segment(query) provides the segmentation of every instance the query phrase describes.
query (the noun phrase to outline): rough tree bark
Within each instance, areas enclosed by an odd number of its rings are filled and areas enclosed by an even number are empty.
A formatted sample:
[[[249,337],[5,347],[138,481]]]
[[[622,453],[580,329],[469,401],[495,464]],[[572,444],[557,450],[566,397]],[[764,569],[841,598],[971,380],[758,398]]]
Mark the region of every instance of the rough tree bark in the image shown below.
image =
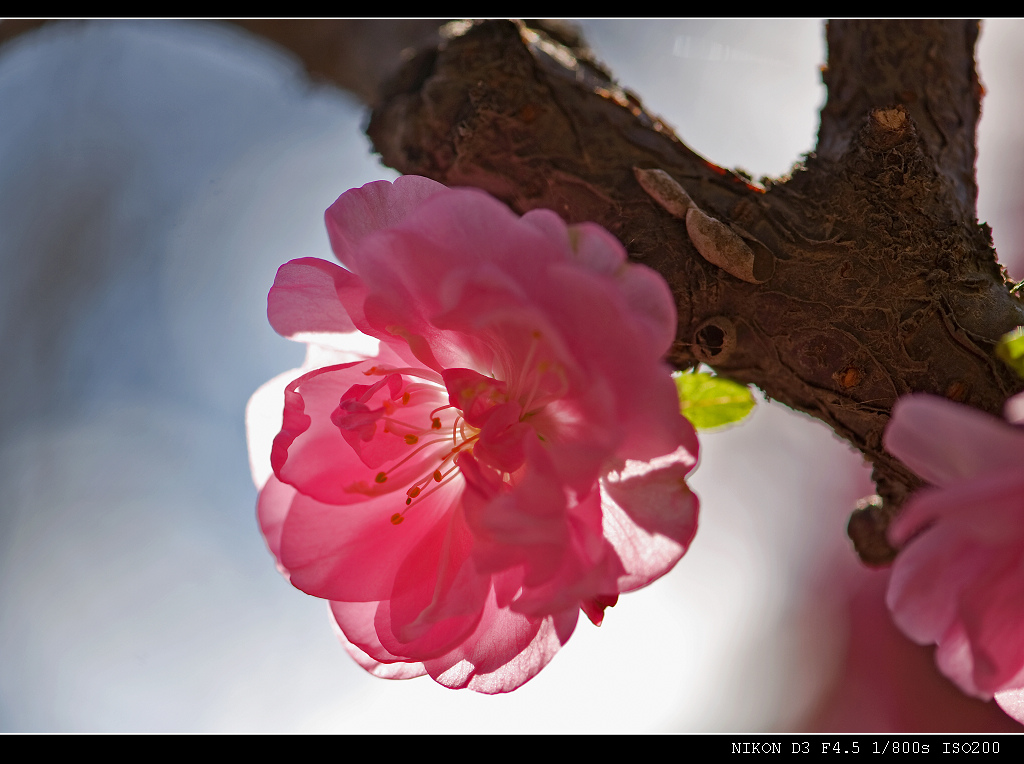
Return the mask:
[[[698,156],[593,58],[582,39],[565,24],[514,22],[237,22],[295,51],[312,74],[348,88],[375,107],[368,132],[386,165],[447,183],[482,187],[520,212],[539,207],[554,209],[570,222],[596,221],[618,236],[634,259],[662,272],[676,296],[680,323],[669,361],[683,369],[702,361],[729,377],[756,385],[777,400],[824,421],[871,460],[880,499],[853,512],[848,530],[863,561],[883,565],[896,554],[884,538],[887,525],[919,480],[882,448],[882,433],[896,398],[913,391],[936,393],[998,415],[1006,398],[1024,385],[992,352],[998,337],[1024,322],[1024,303],[1010,292],[1005,272],[997,264],[989,230],[976,220],[975,137],[981,94],[973,57],[979,24],[969,21],[849,21],[828,23],[828,93],[815,152],[789,176],[759,186]],[[699,254],[683,220],[671,214],[640,186],[635,169],[666,171],[706,215],[721,221],[754,257],[748,277],[731,275]]]
[[[789,177],[759,188],[695,155],[633,95],[621,89],[581,45],[543,27],[516,22],[489,22],[453,29],[445,42],[408,63],[377,104],[368,131],[384,162],[403,172],[427,175],[450,185],[478,185],[522,212],[539,206],[554,209],[571,222],[594,220],[618,235],[633,258],[662,272],[676,296],[680,324],[670,360],[681,369],[703,361],[725,375],[758,386],[773,398],[827,423],[871,460],[880,497],[852,515],[849,532],[864,562],[883,565],[895,555],[884,535],[890,519],[919,480],[882,448],[882,433],[896,398],[913,391],[933,392],[996,414],[1022,383],[992,352],[999,336],[1024,322],[1024,304],[1011,294],[992,247],[990,231],[976,220],[975,135],[981,93],[972,58],[979,25],[971,21],[851,22],[829,23],[828,102],[823,111],[817,152]],[[754,254],[756,280],[733,277],[698,254],[684,222],[672,216],[643,190],[633,168],[662,169],[678,182],[701,210],[731,227]]]

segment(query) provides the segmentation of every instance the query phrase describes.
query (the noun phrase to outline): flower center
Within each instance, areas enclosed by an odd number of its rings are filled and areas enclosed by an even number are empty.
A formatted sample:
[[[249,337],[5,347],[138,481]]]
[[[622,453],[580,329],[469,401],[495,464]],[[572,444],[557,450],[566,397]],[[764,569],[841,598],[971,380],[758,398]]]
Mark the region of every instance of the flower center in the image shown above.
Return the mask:
[[[451,447],[441,453],[440,462],[434,462],[435,469],[416,480],[406,491],[405,509],[392,515],[390,520],[393,525],[399,525],[404,519],[404,514],[415,502],[426,498],[459,475],[459,468],[455,461],[456,456],[468,445],[471,451],[471,444],[479,438],[479,431],[467,425],[460,412],[449,404],[430,411],[431,435],[442,431],[441,417],[436,415],[450,408],[454,411],[455,417],[450,429],[450,437],[446,431],[442,437],[429,439],[406,457],[403,462],[412,458],[421,450],[433,445],[450,442]],[[417,445],[420,435],[410,433],[404,436],[408,445]],[[380,472],[376,477],[377,482],[384,483],[387,479],[387,472]],[[401,466],[401,461],[391,469]]]
[[[568,384],[562,365],[539,359],[540,332],[533,332],[524,359],[510,384],[466,368],[445,369],[442,375],[425,368],[370,367],[363,372],[367,377],[380,377],[370,385],[353,385],[343,395],[331,419],[366,466],[376,470],[372,484],[360,483],[357,489],[373,496],[405,489],[405,507],[391,516],[390,522],[397,526],[404,521],[406,512],[463,474],[459,461],[469,458],[494,478],[486,478],[486,492],[505,490],[525,461],[523,440],[529,433],[546,442],[534,418],[551,401],[565,394]],[[471,472],[479,476],[480,468]]]
[[[461,473],[455,459],[464,450],[471,450],[480,437],[480,430],[469,422],[450,393],[447,397],[442,377],[427,369],[399,368],[374,366],[364,371],[365,376],[380,378],[371,385],[352,385],[342,397],[331,419],[368,468],[380,467],[374,477],[373,486],[363,489],[373,495],[405,489],[405,508],[390,517],[394,526],[402,523],[406,511],[456,478]],[[459,396],[461,405],[472,410],[475,416],[485,415],[486,402],[477,395]]]

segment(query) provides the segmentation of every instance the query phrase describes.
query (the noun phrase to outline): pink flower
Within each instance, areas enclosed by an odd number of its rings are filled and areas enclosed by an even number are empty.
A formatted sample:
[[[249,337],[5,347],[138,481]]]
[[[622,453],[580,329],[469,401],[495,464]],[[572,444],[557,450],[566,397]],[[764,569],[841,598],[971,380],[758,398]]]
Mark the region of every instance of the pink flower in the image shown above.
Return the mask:
[[[664,355],[676,333],[676,313],[668,285],[650,269],[627,263],[623,248],[609,233],[592,224],[568,226],[553,212],[538,209],[520,217],[480,190],[448,188],[424,178],[410,176],[346,192],[325,214],[333,249],[345,268],[317,259],[294,260],[281,268],[269,297],[269,322],[284,336],[310,343],[306,366],[264,386],[251,400],[247,416],[261,528],[282,572],[302,591],[328,600],[343,643],[360,664],[379,677],[406,678],[427,674],[445,686],[494,693],[515,689],[534,676],[569,638],[581,609],[597,625],[620,593],[640,588],[666,573],[682,557],[696,530],[698,502],[684,481],[696,462],[698,446],[693,429],[682,416]]]
[[[1007,713],[1024,723],[1024,429],[943,398],[914,394],[898,401],[885,434],[885,447],[933,487],[915,493],[891,527],[890,539],[897,546],[905,545],[894,565],[887,601],[898,627],[916,642],[938,644],[936,659],[940,670],[968,694],[985,699],[995,698]],[[1024,397],[1008,401],[1007,415],[1017,423]]]

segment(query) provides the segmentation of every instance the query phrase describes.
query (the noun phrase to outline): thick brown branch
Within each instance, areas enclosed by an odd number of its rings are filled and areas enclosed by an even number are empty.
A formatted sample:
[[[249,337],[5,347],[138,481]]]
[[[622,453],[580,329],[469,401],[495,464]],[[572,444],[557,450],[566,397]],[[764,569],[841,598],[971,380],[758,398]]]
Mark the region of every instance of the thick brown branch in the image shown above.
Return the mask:
[[[857,20],[831,21],[827,26],[829,65],[823,75],[830,96],[823,110],[816,154],[822,158],[840,160],[863,125],[864,115],[873,109],[902,105],[910,115],[940,174],[948,179],[964,216],[976,214],[977,185],[975,180],[976,128],[980,113],[981,86],[974,65],[974,50],[978,35],[977,21],[914,20],[879,22]]]
[[[850,527],[863,558],[877,564],[892,556],[884,535],[887,522],[918,479],[882,448],[882,433],[895,399],[909,392],[927,390],[995,413],[1021,384],[991,353],[998,336],[1024,321],[1024,305],[1009,294],[986,231],[974,218],[973,133],[976,110],[956,123],[937,113],[926,84],[927,119],[920,131],[911,109],[888,100],[882,110],[874,98],[849,97],[823,132],[829,149],[787,180],[763,191],[698,157],[595,64],[536,29],[508,22],[487,22],[474,27],[408,65],[375,112],[368,131],[385,162],[406,173],[425,174],[448,184],[481,186],[520,211],[546,206],[571,221],[595,220],[618,235],[634,259],[662,272],[677,298],[680,328],[670,359],[681,368],[702,360],[734,378],[758,385],[774,398],[825,422],[873,461],[878,488],[887,503],[859,514]],[[636,180],[634,167],[667,171],[706,215],[729,224],[772,275],[761,285],[730,275],[697,253],[684,223],[655,202]],[[904,62],[933,61],[941,47],[916,28],[901,37],[899,28],[863,33],[901,48]],[[977,88],[972,68],[965,71],[962,50],[950,90]],[[838,60],[832,66],[832,82],[849,82]],[[958,129],[966,134],[970,152],[957,148]]]
[[[314,77],[328,80],[353,93],[369,105],[376,103],[382,83],[395,74],[400,65],[419,49],[440,42],[438,31],[444,20],[357,19],[309,20],[252,19],[232,21],[236,25],[281,45],[299,56],[308,72]]]
[[[311,77],[328,81],[351,92],[367,104],[373,105],[378,97],[381,84],[394,75],[404,62],[417,50],[440,42],[439,31],[446,21],[438,19],[242,19],[223,22],[236,26],[286,49],[298,57]],[[39,19],[0,19],[0,45],[46,24],[68,22]]]

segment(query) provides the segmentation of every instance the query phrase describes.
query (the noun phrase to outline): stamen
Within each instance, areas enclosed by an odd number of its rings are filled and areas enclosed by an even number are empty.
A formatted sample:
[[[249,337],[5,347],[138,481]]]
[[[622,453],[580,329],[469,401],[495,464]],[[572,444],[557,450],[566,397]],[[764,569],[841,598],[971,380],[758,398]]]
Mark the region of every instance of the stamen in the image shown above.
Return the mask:
[[[423,368],[405,367],[388,367],[376,365],[362,372],[366,375],[384,375],[397,374],[426,380],[443,386],[443,380],[440,374],[431,370]]]
[[[442,474],[440,470],[436,470],[432,477],[435,482],[441,482],[445,478],[451,474],[458,469],[458,465],[453,465],[449,470]]]
[[[375,482],[382,483],[386,482],[387,478],[386,473],[382,471],[377,474],[375,478]]]
[[[458,466],[453,464],[446,472],[442,473],[440,468],[417,481],[407,491],[407,498],[406,502],[407,506],[411,504],[413,499],[417,498],[421,492],[432,480],[437,483],[442,483],[450,476],[459,469]],[[442,467],[449,460],[459,453],[465,444],[463,443],[450,450],[441,462]],[[479,436],[474,436],[474,439]]]
[[[448,438],[439,438],[426,441],[400,461],[390,467],[389,472],[395,470],[424,449],[435,444],[445,442]],[[377,482],[383,482],[380,475],[386,475],[386,472],[380,472],[377,477]]]
[[[422,501],[455,478],[459,472],[460,472],[456,466],[448,473],[449,477],[446,478],[421,495],[418,500]],[[410,498],[406,500],[406,505],[412,505],[412,499]]]
[[[390,519],[391,523],[396,526],[400,524],[404,519],[403,515],[399,513],[394,513]]]
[[[439,417],[433,417],[431,423],[432,429],[440,430],[442,425]]]
[[[418,441],[418,437],[415,435],[409,434],[404,437],[405,442],[410,445],[416,444]]]
[[[388,424],[396,425],[419,432],[422,432],[422,428],[392,417],[382,417],[381,420]]]

